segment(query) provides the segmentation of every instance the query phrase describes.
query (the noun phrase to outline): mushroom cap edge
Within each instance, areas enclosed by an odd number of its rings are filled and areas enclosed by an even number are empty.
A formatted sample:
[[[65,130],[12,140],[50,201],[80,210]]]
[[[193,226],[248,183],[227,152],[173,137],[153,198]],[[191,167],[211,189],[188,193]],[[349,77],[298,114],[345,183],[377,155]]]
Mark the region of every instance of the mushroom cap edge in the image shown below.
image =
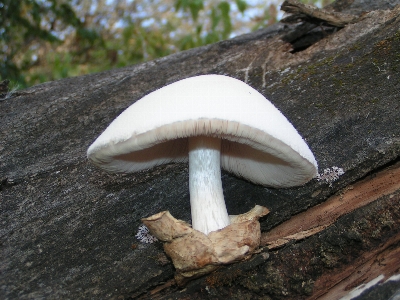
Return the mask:
[[[242,81],[224,75],[202,75],[181,80],[157,90],[137,101],[120,114],[94,142],[89,148],[87,154],[89,159],[98,166],[108,171],[129,173],[151,168],[164,163],[187,161],[187,137],[205,135],[223,138],[221,150],[221,166],[228,171],[261,185],[277,187],[286,187],[304,184],[317,174],[317,163],[310,149],[294,127],[276,107],[257,91]]]

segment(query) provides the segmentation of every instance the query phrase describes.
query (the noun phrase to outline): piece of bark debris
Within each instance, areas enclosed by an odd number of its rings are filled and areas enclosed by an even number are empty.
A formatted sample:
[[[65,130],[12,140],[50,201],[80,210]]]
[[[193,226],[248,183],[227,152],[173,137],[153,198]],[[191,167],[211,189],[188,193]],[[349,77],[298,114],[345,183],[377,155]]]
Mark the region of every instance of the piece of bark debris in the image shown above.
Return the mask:
[[[359,16],[348,14],[340,13],[318,8],[314,6],[301,3],[296,0],[287,0],[282,3],[281,9],[287,13],[290,13],[291,15],[281,20],[282,23],[288,23],[290,24],[299,22],[304,21],[311,23],[326,23],[333,26],[338,27],[343,27],[347,25],[359,22],[365,15],[365,12]]]

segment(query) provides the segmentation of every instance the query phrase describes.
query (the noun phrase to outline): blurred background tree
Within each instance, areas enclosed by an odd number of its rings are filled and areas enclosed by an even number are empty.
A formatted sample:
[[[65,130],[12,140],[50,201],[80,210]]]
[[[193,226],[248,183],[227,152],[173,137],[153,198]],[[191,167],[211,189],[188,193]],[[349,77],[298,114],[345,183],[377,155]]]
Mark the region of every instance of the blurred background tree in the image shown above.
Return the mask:
[[[51,80],[97,72],[113,68],[126,66],[168,55],[180,51],[216,42],[264,27],[277,21],[280,17],[279,7],[283,0],[237,0],[233,1],[203,0],[31,0],[0,0],[0,74],[2,80],[9,79],[14,86],[25,87]],[[316,5],[322,7],[334,0],[303,0],[302,2]]]

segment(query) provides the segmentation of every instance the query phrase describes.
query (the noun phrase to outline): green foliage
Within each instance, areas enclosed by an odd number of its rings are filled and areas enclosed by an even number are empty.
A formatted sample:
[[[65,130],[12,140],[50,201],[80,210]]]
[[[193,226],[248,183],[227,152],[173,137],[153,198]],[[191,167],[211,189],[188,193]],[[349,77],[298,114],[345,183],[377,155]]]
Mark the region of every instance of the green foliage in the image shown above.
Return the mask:
[[[55,27],[70,28],[76,32],[76,44],[75,48],[77,53],[85,51],[89,47],[93,46],[96,41],[101,40],[100,36],[93,31],[89,30],[82,24],[69,3],[60,3],[56,0],[47,1],[43,0],[1,0],[0,5],[0,77],[9,79],[23,87],[27,85],[26,77],[26,73],[36,65],[38,64],[36,52],[47,44],[52,44],[59,45],[63,42],[60,38],[60,28]],[[46,75],[38,76],[34,77],[42,80],[50,80]],[[69,76],[64,67],[61,77]],[[56,64],[53,71],[57,72]]]
[[[0,70],[1,80],[8,79],[14,84],[24,87],[46,81],[85,74],[134,64],[164,56],[177,52],[227,39],[241,32],[241,28],[246,28],[242,32],[253,30],[267,26],[277,20],[277,7],[274,3],[267,6],[262,0],[256,6],[243,0],[228,1],[220,0],[58,0],[0,0]],[[251,9],[260,13],[243,21],[242,17]],[[333,0],[303,0],[303,2],[312,3],[320,2],[324,4]]]
[[[233,29],[231,17],[231,7],[229,3],[225,1],[223,1],[207,7],[206,18],[208,22],[195,22],[197,21],[200,10],[196,10],[194,14],[191,10],[191,14],[194,22],[193,30],[179,40],[177,45],[180,45],[180,50],[184,50],[220,41],[229,38]],[[245,2],[238,0],[237,3],[239,11],[243,12],[246,6]],[[177,0],[178,5],[174,6],[179,10],[181,7],[184,13],[185,11],[184,7],[180,4],[183,0]],[[204,5],[197,5],[196,8],[204,9]]]
[[[201,0],[176,0],[175,7],[175,8],[177,11],[181,10],[185,11],[189,10],[191,12],[192,18],[196,21],[198,17],[199,12],[204,9],[203,1]]]
[[[244,13],[247,7],[247,3],[245,1],[241,0],[237,0],[235,1],[239,11],[242,13]]]

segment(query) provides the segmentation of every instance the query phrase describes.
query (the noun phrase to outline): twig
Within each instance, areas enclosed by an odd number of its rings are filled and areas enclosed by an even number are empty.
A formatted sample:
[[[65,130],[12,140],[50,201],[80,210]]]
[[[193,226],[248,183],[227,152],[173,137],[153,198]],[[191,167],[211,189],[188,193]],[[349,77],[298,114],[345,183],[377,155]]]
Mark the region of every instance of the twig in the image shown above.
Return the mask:
[[[150,295],[154,295],[158,293],[164,289],[169,287],[173,285],[176,285],[176,283],[175,279],[172,279],[163,284],[157,287],[151,291],[150,290]]]

